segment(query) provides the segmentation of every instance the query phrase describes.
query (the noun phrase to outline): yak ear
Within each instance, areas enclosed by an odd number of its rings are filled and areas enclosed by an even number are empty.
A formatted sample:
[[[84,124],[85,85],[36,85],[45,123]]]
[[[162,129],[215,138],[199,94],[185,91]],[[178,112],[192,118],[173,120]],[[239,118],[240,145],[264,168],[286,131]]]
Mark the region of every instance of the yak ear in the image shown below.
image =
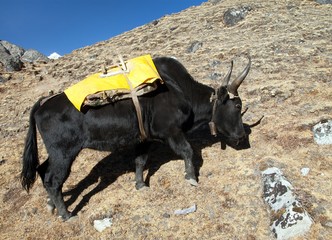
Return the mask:
[[[218,89],[217,93],[217,97],[219,101],[223,102],[228,99],[229,96],[228,93],[227,87],[223,86],[222,86]]]

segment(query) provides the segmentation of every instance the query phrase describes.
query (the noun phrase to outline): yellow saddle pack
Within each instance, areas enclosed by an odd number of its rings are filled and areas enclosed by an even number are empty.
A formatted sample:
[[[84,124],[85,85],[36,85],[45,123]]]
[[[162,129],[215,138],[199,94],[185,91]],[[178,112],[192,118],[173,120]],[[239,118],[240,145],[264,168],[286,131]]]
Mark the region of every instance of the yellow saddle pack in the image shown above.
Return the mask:
[[[102,72],[91,75],[74,85],[66,89],[64,92],[73,105],[80,111],[82,106],[99,106],[123,99],[132,97],[133,92],[137,97],[157,89],[157,83],[162,81],[150,55],[145,55],[131,59],[125,62],[120,57],[120,64],[111,67]]]

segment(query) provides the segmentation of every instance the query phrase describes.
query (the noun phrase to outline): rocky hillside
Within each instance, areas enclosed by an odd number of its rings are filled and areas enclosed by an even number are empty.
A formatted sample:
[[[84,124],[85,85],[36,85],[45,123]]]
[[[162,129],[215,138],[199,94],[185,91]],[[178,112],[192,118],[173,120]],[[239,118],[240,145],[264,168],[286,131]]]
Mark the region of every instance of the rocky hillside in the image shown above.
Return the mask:
[[[0,158],[0,239],[235,239],[274,239],[269,223],[275,218],[264,201],[261,170],[269,166],[278,167],[292,184],[299,199],[314,221],[309,232],[298,239],[329,239],[332,234],[332,154],[331,145],[317,145],[313,139],[312,127],[319,122],[332,119],[332,6],[311,1],[275,1],[211,0],[199,6],[192,7],[177,14],[167,16],[103,42],[76,50],[62,58],[45,63],[27,63],[22,71],[0,74],[8,79],[0,84]],[[46,194],[39,179],[29,195],[22,190],[19,181],[21,156],[31,107],[40,96],[48,95],[50,91],[58,92],[96,71],[104,64],[111,65],[121,53],[125,59],[148,53],[157,56],[174,56],[180,60],[197,81],[210,85],[218,84],[228,69],[230,61],[234,60],[234,76],[247,64],[247,54],[252,57],[252,69],[239,91],[248,111],[244,116],[244,123],[251,124],[264,115],[262,122],[251,129],[249,149],[235,150],[206,135],[193,135],[191,141],[197,155],[202,155],[203,162],[200,171],[200,185],[196,188],[189,186],[183,179],[184,164],[182,160],[172,154],[167,147],[159,145],[154,147],[145,175],[151,187],[145,191],[135,191],[132,157],[131,152],[109,153],[85,150],[79,155],[72,168],[72,172],[64,187],[65,197],[70,210],[78,213],[78,220],[64,224],[46,211]],[[111,217],[113,225],[99,234],[93,227],[93,220]],[[173,210],[190,207],[196,204],[196,212],[185,215],[175,215]],[[39,138],[40,160],[46,159],[47,154]],[[307,175],[300,171],[304,168],[309,169]]]
[[[20,71],[23,67],[24,69],[24,63],[27,62],[48,62],[49,60],[46,56],[36,50],[32,49],[25,50],[25,49],[21,47],[3,40],[0,40],[0,78],[0,82],[11,79],[10,78],[10,74],[8,75],[9,72],[16,71]]]

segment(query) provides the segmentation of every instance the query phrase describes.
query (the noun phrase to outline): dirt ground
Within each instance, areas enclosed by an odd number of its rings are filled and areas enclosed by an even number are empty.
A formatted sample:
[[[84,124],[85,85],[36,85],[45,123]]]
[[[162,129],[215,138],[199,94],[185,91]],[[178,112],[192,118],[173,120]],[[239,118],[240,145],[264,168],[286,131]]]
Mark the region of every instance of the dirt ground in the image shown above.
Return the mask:
[[[318,122],[332,118],[332,5],[321,5],[311,1],[296,0],[290,1],[258,1],[226,0],[207,2],[179,13],[167,16],[108,40],[76,50],[60,59],[46,63],[27,64],[25,70],[5,75],[11,79],[0,85],[0,239],[258,239],[274,239],[269,227],[271,215],[262,197],[262,182],[260,170],[267,166],[279,167],[294,187],[298,197],[314,221],[309,233],[297,239],[332,239],[332,145],[318,145],[314,142],[312,128]],[[172,153],[166,146],[155,144],[144,176],[151,187],[142,191],[135,191],[133,157],[130,149],[113,153],[83,150],[74,163],[71,174],[64,187],[65,198],[70,210],[77,213],[79,219],[64,223],[46,211],[46,193],[39,178],[29,195],[21,189],[19,178],[21,167],[21,159],[31,106],[40,96],[47,95],[50,90],[58,92],[99,69],[103,63],[111,64],[119,53],[128,58],[150,53],[154,56],[175,56],[182,62],[197,81],[210,85],[216,85],[228,69],[230,61],[234,59],[235,76],[247,63],[246,54],[252,57],[252,69],[238,91],[248,109],[242,120],[249,125],[265,115],[260,125],[251,128],[249,149],[236,150],[209,136],[208,132],[201,132],[189,137],[195,152],[203,160],[195,162],[200,166],[199,187],[192,187],[184,179],[184,162]],[[227,27],[223,22],[223,15],[226,10],[242,6],[249,7],[246,17],[235,26]],[[93,220],[112,217],[112,226],[100,233],[93,228]],[[196,212],[179,216],[174,214],[175,210],[189,207],[196,204]],[[47,154],[39,137],[40,160],[46,159]],[[300,170],[305,167],[310,168],[309,175],[303,176]]]

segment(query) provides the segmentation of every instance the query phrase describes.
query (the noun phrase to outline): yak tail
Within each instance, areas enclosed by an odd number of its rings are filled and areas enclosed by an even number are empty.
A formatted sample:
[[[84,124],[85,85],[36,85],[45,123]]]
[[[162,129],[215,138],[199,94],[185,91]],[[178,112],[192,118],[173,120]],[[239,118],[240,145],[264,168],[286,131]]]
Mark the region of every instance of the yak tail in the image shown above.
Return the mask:
[[[35,103],[30,112],[29,127],[25,143],[25,146],[23,154],[23,163],[21,175],[21,183],[24,189],[28,192],[36,180],[37,167],[39,166],[38,151],[37,145],[36,124],[35,118],[34,116],[36,112],[39,108],[41,99]]]

